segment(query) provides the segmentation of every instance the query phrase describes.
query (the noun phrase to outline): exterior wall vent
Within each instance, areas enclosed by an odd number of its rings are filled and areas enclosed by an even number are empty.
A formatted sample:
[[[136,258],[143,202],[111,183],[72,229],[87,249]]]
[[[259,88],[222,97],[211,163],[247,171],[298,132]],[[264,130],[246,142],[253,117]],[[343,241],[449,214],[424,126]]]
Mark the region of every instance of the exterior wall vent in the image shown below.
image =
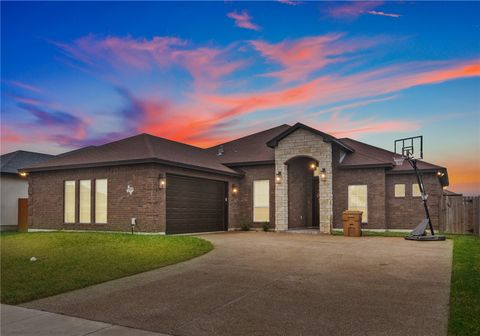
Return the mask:
[[[224,153],[224,146],[222,145],[221,144],[218,148],[217,156],[222,156]]]

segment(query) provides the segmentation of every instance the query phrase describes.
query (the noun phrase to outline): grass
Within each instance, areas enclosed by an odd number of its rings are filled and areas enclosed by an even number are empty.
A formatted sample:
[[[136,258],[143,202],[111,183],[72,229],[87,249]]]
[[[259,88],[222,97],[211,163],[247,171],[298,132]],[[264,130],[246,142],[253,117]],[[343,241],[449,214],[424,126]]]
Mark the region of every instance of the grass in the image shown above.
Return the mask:
[[[118,233],[100,233],[41,232],[37,233],[0,234],[1,252],[1,303],[17,304],[65,292],[122,277],[173,264],[199,256],[213,249],[212,243],[196,237],[184,236],[136,235]],[[29,261],[32,256],[37,258],[36,262]]]
[[[450,302],[449,335],[461,336],[476,335],[480,335],[480,237],[456,235],[453,237],[454,243],[452,272]]]
[[[452,239],[454,243],[453,252],[452,272],[450,298],[449,322],[448,329],[449,335],[454,336],[467,336],[480,335],[480,237],[476,236],[456,234],[444,234],[448,239]],[[386,232],[362,231],[363,236],[399,237],[403,237],[408,233],[402,232]],[[332,235],[343,235],[343,231],[334,231]]]

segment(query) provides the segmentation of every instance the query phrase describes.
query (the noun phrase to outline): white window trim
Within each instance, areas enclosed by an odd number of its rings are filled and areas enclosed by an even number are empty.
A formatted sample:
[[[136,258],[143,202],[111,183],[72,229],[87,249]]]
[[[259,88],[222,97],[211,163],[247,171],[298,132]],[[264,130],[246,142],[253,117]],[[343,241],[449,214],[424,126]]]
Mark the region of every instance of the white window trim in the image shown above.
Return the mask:
[[[412,188],[411,186],[412,190],[412,197],[422,197],[421,191],[418,183],[412,183]],[[414,195],[414,186],[417,185],[418,187],[419,194],[418,195]]]
[[[397,198],[405,198],[406,196],[406,187],[405,183],[398,183],[394,184],[394,197]],[[403,196],[397,196],[396,193],[396,186],[398,185],[403,185]]]
[[[63,209],[64,214],[63,216],[63,220],[65,224],[75,224],[77,219],[76,203],[77,201],[77,181],[75,180],[64,180],[63,184],[64,186],[64,191],[63,202],[64,200]],[[73,194],[73,221],[67,221],[66,215],[67,209],[67,194],[66,196],[67,187],[66,189],[67,182],[73,182],[74,193]]]
[[[266,179],[259,179],[253,181],[252,191],[252,201],[253,207],[252,205],[253,215],[253,222],[256,223],[260,223],[269,222],[270,220],[270,180]],[[268,199],[267,206],[255,206],[255,182],[259,182],[260,181],[267,181],[268,188],[267,191],[267,197]],[[255,217],[255,209],[258,208],[268,209],[267,214],[268,212],[268,219],[267,221],[263,220],[257,220]]]
[[[348,185],[347,188],[347,206],[349,209],[350,201],[350,196],[349,187],[354,186],[365,186],[366,190],[366,203],[365,207],[367,210],[367,219],[364,221],[363,219],[365,214],[363,212],[362,217],[362,223],[368,223],[369,212],[368,209],[369,208],[368,201],[368,185],[364,184],[356,184],[352,185]]]
[[[78,208],[79,214],[78,213],[79,219],[79,223],[82,224],[91,224],[92,222],[92,180],[88,179],[87,180],[83,179],[85,180],[79,180],[78,184],[79,188],[79,195],[78,200],[79,204]],[[82,190],[81,186],[83,181],[87,181],[90,183],[89,198],[89,220],[87,221],[83,221],[81,220],[82,204]]]
[[[94,208],[95,224],[108,224],[108,178],[99,178],[94,180],[94,204],[95,202]],[[97,213],[98,211],[97,196],[97,181],[101,180],[99,181],[104,180],[106,181],[106,195],[105,214],[105,221],[99,222]]]

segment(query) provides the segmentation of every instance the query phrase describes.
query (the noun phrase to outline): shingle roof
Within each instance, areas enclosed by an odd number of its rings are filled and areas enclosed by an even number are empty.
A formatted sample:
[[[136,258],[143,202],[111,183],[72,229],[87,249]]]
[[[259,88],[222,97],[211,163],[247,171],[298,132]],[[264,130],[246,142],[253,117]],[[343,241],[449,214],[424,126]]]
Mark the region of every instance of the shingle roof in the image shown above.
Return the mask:
[[[249,135],[235,140],[206,149],[212,156],[217,156],[219,161],[227,165],[243,164],[247,163],[274,162],[274,149],[267,146],[268,141],[292,127],[286,124],[284,124],[267,130]],[[217,155],[220,146],[223,146],[223,155]]]
[[[411,171],[413,169],[408,162],[404,161],[402,165],[397,166],[394,161],[394,157],[401,157],[393,152],[377,147],[358,141],[348,138],[341,138],[340,141],[352,148],[354,152],[347,155],[340,165],[345,168],[352,167],[372,165],[390,167],[393,172]],[[445,170],[445,168],[440,166],[429,163],[424,161],[418,160],[417,165],[420,170]]]
[[[223,173],[231,175],[239,175],[239,173],[223,165],[204,150],[200,148],[177,142],[147,134],[141,134],[135,136],[98,146],[90,146],[85,148],[60,155],[46,162],[30,166],[28,171],[43,170],[49,170],[65,168],[73,168],[91,166],[103,166],[147,162],[155,162]]]
[[[27,167],[44,161],[54,157],[53,155],[46,154],[34,152],[20,150],[5,154],[0,156],[1,169],[1,173],[8,173],[17,174],[19,169]]]
[[[310,130],[328,138],[327,140],[334,143],[345,151],[346,155],[339,167],[346,168],[369,167],[386,167],[388,173],[412,172],[412,168],[406,160],[400,167],[395,165],[393,158],[398,155],[390,151],[348,138],[339,139],[311,128],[298,122],[295,126],[282,125],[219,145],[205,149],[173,141],[147,134],[142,134],[99,146],[91,146],[65,153],[57,156],[45,162],[34,164],[27,164],[29,171],[116,165],[135,163],[154,162],[232,175],[240,175],[240,173],[234,170],[234,166],[249,164],[274,163],[274,145],[284,137],[300,127]],[[446,172],[446,168],[418,160],[418,166],[421,170]],[[442,184],[448,185],[448,174],[444,175]],[[220,145],[223,151],[223,155],[217,155]]]

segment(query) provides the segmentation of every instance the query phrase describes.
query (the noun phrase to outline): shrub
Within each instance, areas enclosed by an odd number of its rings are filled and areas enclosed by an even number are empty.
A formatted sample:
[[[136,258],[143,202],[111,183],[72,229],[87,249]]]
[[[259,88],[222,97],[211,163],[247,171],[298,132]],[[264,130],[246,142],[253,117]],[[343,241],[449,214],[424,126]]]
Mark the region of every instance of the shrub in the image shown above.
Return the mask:
[[[264,222],[262,225],[262,230],[266,232],[268,232],[270,228],[269,226],[269,222]]]
[[[249,231],[251,228],[251,224],[249,222],[243,221],[241,224],[241,230],[244,231]]]

